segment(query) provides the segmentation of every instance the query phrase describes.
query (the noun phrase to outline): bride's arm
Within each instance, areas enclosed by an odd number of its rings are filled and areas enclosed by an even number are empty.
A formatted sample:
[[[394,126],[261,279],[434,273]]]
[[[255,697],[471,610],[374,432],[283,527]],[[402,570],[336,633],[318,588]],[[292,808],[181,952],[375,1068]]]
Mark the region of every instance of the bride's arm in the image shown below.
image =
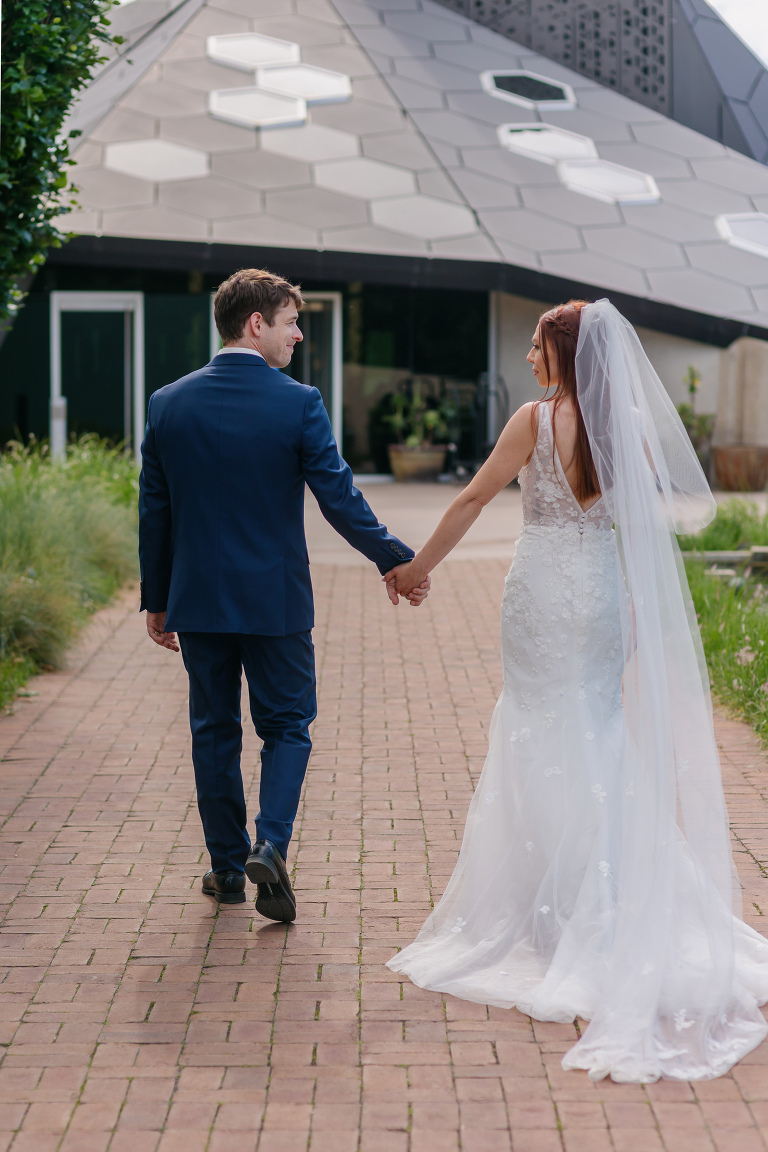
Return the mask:
[[[531,456],[535,445],[536,430],[533,404],[529,403],[520,408],[508,422],[488,459],[471,481],[456,498],[445,513],[431,537],[410,563],[399,566],[383,578],[389,582],[395,581],[396,592],[404,595],[422,582],[431,571],[448,555],[469,529],[485,506],[508,484],[512,481]]]

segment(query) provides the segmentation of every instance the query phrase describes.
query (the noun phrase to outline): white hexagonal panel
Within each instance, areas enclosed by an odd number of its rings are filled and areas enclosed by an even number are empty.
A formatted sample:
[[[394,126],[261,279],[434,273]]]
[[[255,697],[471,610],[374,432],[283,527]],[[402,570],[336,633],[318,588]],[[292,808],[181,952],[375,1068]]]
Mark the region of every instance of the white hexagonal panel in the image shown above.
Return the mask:
[[[208,107],[211,116],[236,124],[254,128],[287,127],[294,125],[301,125],[306,121],[307,108],[305,100],[265,92],[255,87],[212,91],[209,95]]]
[[[104,167],[113,171],[155,182],[182,180],[206,176],[209,170],[208,154],[198,149],[153,138],[107,144],[105,149]]]
[[[567,84],[527,70],[508,70],[500,69],[481,73],[480,78],[483,89],[490,95],[526,108],[535,109],[571,109],[576,107],[575,91]]]
[[[352,94],[351,81],[347,75],[307,64],[285,65],[256,69],[256,83],[263,90],[288,96],[302,98],[309,104],[320,104],[340,102],[350,99]]]
[[[239,33],[207,37],[206,48],[208,57],[215,62],[248,71],[252,71],[261,66],[294,63],[300,61],[300,47],[295,43],[254,33]]]
[[[365,158],[355,158],[318,164],[315,167],[315,181],[320,186],[349,195],[367,199],[377,197],[398,196],[416,192],[414,177],[411,172],[396,166]]]
[[[720,216],[716,220],[716,226],[721,236],[733,246],[763,257],[768,257],[768,214],[762,213],[743,213]]]
[[[433,240],[474,233],[477,229],[474,216],[469,208],[426,196],[415,195],[398,198],[374,201],[370,207],[374,224],[426,240]]]
[[[558,174],[562,182],[568,189],[608,203],[639,204],[657,202],[661,197],[654,178],[646,173],[601,160],[569,160],[558,164]]]
[[[599,157],[593,141],[588,137],[546,124],[503,124],[498,127],[497,132],[501,145],[512,152],[549,164],[554,164],[564,160],[593,159]]]
[[[286,131],[279,130],[272,131],[264,137],[261,143],[264,150],[305,162],[319,162],[346,158],[359,155],[358,137],[353,134],[333,128],[315,124],[307,124],[302,127]]]

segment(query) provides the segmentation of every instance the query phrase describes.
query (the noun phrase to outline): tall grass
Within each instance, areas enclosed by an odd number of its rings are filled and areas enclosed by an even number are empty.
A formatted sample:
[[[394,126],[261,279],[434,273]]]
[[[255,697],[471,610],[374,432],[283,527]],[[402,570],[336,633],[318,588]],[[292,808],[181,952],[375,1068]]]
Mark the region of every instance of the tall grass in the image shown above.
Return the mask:
[[[761,583],[752,579],[728,582],[707,574],[706,565],[690,562],[686,565],[691,592],[699,621],[713,693],[722,702],[752,725],[764,741],[768,742],[768,589]]]
[[[63,461],[52,463],[45,445],[25,447],[12,443],[0,457],[0,707],[6,706],[28,675],[36,669],[61,666],[66,649],[92,610],[106,603],[125,580],[136,573],[137,472],[133,460],[94,436],[86,436],[71,444]]]
[[[682,536],[679,540],[681,550],[729,551],[756,545],[768,545],[768,514],[763,514],[754,502],[743,499],[732,499],[720,505],[715,518],[703,531],[694,536]]]

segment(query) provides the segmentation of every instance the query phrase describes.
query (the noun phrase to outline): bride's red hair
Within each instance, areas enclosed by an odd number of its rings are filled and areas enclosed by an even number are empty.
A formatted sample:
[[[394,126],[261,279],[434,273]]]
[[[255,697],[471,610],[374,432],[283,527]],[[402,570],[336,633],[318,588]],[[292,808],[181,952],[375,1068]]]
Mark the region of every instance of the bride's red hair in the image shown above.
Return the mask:
[[[581,300],[571,300],[544,313],[539,320],[539,336],[540,348],[548,376],[552,376],[550,355],[554,354],[557,364],[558,383],[553,398],[552,424],[554,429],[557,410],[566,397],[571,399],[576,416],[576,438],[572,459],[563,465],[566,469],[575,464],[575,480],[573,491],[579,503],[601,494],[586,430],[578,401],[575,362],[578,342],[581,310],[589,302]]]

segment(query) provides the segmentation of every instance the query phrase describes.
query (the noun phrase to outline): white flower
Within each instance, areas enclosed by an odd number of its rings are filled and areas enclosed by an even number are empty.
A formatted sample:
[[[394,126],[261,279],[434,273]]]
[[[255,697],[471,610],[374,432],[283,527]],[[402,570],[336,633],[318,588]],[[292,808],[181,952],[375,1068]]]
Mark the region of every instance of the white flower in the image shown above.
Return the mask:
[[[531,737],[531,729],[526,727],[519,731],[512,731],[510,734],[510,742],[523,742]]]
[[[557,715],[555,711],[545,713],[544,720],[546,728],[552,728]]]
[[[493,804],[500,794],[500,793],[496,791],[492,791],[485,794],[484,798],[484,802],[486,806],[490,806]]]
[[[541,913],[545,914],[549,912],[551,908],[547,905],[542,905],[539,910]]]
[[[587,732],[584,734],[584,738],[591,741],[595,739],[594,733],[590,732]]]
[[[534,846],[534,841],[526,840],[525,843],[525,848],[526,852],[530,854],[533,850]]]
[[[596,784],[591,787],[592,792],[598,802],[602,804],[607,796],[607,794],[602,788],[600,784]]]
[[[625,790],[625,794],[629,797],[634,797],[635,793],[634,788],[634,783],[630,782],[627,786]]]
[[[562,774],[561,769],[556,766],[545,768],[544,773],[545,777],[549,777],[553,775],[557,775]]]
[[[455,925],[451,929],[452,934],[460,933],[462,929],[466,924],[466,920],[460,917],[458,917]]]
[[[646,962],[643,966],[641,970],[641,975],[645,976],[650,974],[655,971],[655,966],[652,964]]]
[[[757,655],[748,645],[747,645],[735,654],[735,662],[741,666],[746,666],[755,660]]]
[[[598,863],[598,869],[605,879],[612,878],[612,869],[610,863],[607,861],[603,860]]]
[[[674,1013],[673,1019],[674,1019],[676,1031],[680,1032],[685,1029],[692,1027],[696,1021],[687,1018],[687,1009],[680,1009],[678,1012]]]
[[[690,764],[688,760],[682,759],[679,764],[678,770],[681,774],[686,772],[690,769]]]

